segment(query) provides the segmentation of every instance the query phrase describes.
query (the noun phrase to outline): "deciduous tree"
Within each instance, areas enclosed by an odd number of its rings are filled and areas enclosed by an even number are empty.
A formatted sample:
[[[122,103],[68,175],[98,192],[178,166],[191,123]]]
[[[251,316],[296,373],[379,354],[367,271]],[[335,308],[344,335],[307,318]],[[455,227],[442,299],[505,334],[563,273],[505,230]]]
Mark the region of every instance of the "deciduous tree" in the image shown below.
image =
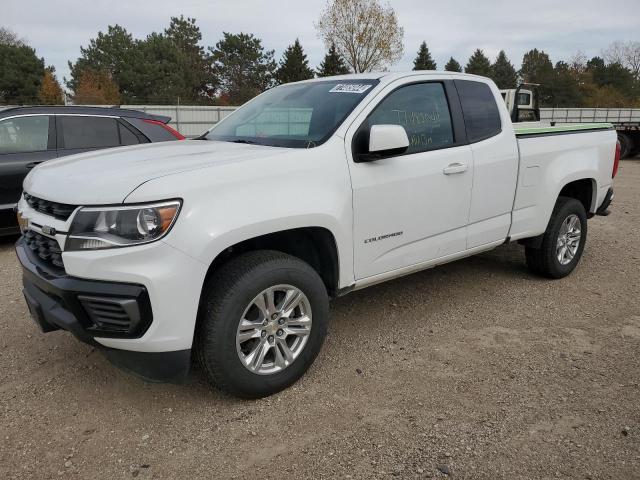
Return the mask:
[[[404,29],[399,25],[395,11],[389,6],[383,6],[379,0],[332,0],[326,6],[316,26],[319,35],[324,41],[327,48],[334,44],[338,52],[345,60],[350,68],[357,73],[382,69],[394,64],[402,58]]]
[[[23,46],[25,45],[25,42],[13,31],[5,27],[0,27],[0,45]]]
[[[47,67],[45,70],[38,96],[39,103],[45,105],[58,105],[63,104],[63,91],[55,75],[55,71],[54,67]]]
[[[85,69],[78,80],[73,98],[75,104],[82,105],[118,105],[120,102],[120,98],[118,86],[112,78],[110,73],[106,71],[98,71],[89,69]]]
[[[350,72],[343,59],[338,53],[334,44],[332,43],[329,48],[328,51],[318,69],[317,74],[320,77],[348,74]]]
[[[287,48],[284,53],[276,73],[277,80],[280,84],[310,79],[314,77],[314,72],[309,66],[308,60],[298,39],[296,39],[294,43]]]
[[[623,66],[629,70],[636,80],[640,80],[640,41],[630,41],[628,42],[613,42],[604,52],[604,58],[609,63],[617,63]]]
[[[218,79],[221,99],[225,103],[233,105],[239,105],[247,101],[273,85],[275,76],[276,64],[273,58],[274,54],[273,50],[265,51],[260,40],[252,35],[243,33],[235,34],[224,32],[223,39],[216,43],[215,48],[209,47],[212,54],[214,71]]]
[[[414,65],[413,70],[436,70],[437,68],[436,62],[433,59],[425,41],[423,41],[420,46],[416,57],[414,60]]]
[[[474,74],[489,77],[491,74],[491,63],[488,57],[484,53],[481,49],[476,49],[470,58],[465,68],[465,73]]]

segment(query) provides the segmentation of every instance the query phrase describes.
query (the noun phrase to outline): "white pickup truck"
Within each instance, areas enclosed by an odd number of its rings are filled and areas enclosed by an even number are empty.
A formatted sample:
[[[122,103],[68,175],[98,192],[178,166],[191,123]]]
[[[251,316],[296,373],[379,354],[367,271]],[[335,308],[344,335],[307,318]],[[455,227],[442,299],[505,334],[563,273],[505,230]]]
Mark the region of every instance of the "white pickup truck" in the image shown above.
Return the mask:
[[[280,86],[258,96],[196,140],[135,146],[78,155],[43,163],[24,180],[24,194],[17,207],[23,235],[15,245],[23,270],[24,294],[32,316],[45,332],[61,328],[98,347],[116,364],[146,378],[165,381],[182,377],[195,358],[211,381],[231,393],[245,397],[267,396],[292,384],[308,369],[320,350],[327,330],[329,298],[517,241],[525,246],[527,263],[533,272],[552,278],[565,277],[577,266],[585,245],[588,217],[608,213],[619,156],[615,131],[608,125],[547,127],[527,125],[515,130],[497,87],[489,80],[478,76],[439,72],[361,74],[318,79]]]

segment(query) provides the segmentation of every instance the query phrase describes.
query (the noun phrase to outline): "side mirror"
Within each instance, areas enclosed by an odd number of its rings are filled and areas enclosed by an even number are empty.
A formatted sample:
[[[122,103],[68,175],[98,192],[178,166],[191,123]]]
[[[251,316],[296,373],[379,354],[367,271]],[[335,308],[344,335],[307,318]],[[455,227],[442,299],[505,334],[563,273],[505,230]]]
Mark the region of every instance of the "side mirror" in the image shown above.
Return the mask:
[[[404,153],[410,145],[409,140],[406,132],[403,126],[390,124],[383,124],[379,125],[374,125],[370,127],[369,136],[368,153],[359,154],[359,161],[364,162],[377,160],[389,156],[398,155]]]

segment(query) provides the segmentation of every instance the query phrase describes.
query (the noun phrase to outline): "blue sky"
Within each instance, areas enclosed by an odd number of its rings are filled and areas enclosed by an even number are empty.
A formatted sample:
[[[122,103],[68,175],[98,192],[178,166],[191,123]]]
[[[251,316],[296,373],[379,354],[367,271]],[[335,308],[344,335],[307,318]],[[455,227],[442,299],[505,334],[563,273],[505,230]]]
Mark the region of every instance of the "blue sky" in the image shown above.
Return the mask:
[[[403,59],[390,70],[410,70],[419,44],[425,39],[440,69],[451,55],[464,65],[474,48],[482,48],[492,60],[500,49],[504,49],[509,57],[518,67],[525,51],[535,47],[544,49],[554,61],[568,58],[580,50],[590,57],[599,54],[612,41],[640,40],[640,0],[618,0],[614,3],[590,0],[539,0],[532,2],[473,0],[390,0],[390,4],[396,11],[404,31],[405,53]],[[68,76],[67,60],[75,60],[80,52],[79,48],[110,24],[119,23],[137,37],[143,38],[152,31],[163,31],[171,17],[182,14],[196,18],[201,28],[205,45],[215,45],[223,31],[253,33],[262,39],[265,47],[276,51],[276,59],[298,36],[313,67],[319,64],[324,54],[324,45],[317,36],[314,26],[326,2],[322,0],[237,0],[233,2],[216,0],[159,0],[134,2],[129,0],[1,0],[2,10],[0,24],[13,30],[26,40],[48,64],[55,66],[59,77]]]

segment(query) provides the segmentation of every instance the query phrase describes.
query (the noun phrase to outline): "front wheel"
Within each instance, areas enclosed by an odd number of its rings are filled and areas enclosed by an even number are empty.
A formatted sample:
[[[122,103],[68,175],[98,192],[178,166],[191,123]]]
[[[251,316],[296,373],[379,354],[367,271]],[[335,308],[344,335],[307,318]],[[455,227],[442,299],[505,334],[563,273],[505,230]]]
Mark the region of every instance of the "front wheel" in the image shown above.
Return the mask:
[[[585,209],[581,202],[573,198],[565,197],[559,197],[553,211],[543,238],[540,248],[526,247],[525,252],[527,265],[534,273],[551,278],[562,278],[570,274],[578,264],[583,252],[587,235],[587,219]]]
[[[316,358],[326,335],[328,314],[328,298],[325,286],[316,271],[298,258],[272,251],[258,251],[244,254],[231,260],[212,276],[203,293],[204,301],[195,338],[196,357],[206,375],[214,384],[232,394],[247,398],[263,397],[282,390],[300,378]]]

